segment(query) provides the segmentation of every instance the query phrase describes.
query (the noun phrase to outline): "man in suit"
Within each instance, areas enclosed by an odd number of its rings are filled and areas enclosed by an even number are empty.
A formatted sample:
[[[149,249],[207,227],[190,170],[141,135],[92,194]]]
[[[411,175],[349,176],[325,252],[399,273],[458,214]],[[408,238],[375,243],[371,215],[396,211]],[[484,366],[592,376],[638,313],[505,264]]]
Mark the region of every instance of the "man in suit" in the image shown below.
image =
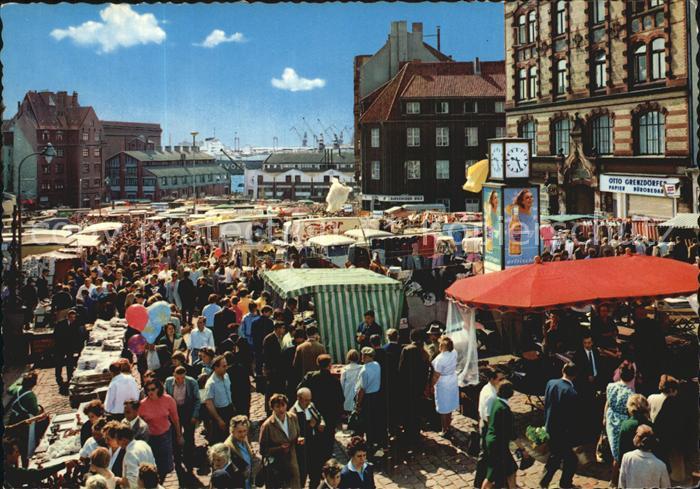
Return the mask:
[[[387,331],[388,343],[383,346],[385,353],[385,365],[382,365],[382,372],[385,373],[383,380],[386,380],[385,394],[387,399],[387,421],[389,433],[396,436],[398,428],[398,418],[395,414],[397,411],[400,395],[399,363],[402,349],[398,342],[399,334],[396,329],[390,327]]]
[[[263,341],[262,353],[263,361],[263,371],[266,383],[265,398],[265,406],[268,416],[271,412],[269,405],[269,398],[272,394],[283,393],[285,389],[284,380],[282,348],[282,339],[285,333],[285,326],[283,322],[276,322],[272,333],[268,334]]]
[[[61,393],[66,393],[76,365],[76,357],[82,350],[86,340],[86,331],[82,324],[77,320],[77,315],[75,310],[71,310],[63,321],[57,322],[54,328],[55,356],[56,365],[55,368],[55,377]],[[67,376],[67,380],[64,384],[62,377],[62,370],[65,365]]]
[[[273,308],[269,305],[262,307],[261,315],[251,324],[251,336],[247,337],[243,331],[241,333],[246,339],[253,350],[255,361],[255,373],[256,379],[262,377],[264,360],[263,355],[263,344],[264,340],[274,329],[274,322],[271,317],[273,313]]]
[[[577,366],[570,361],[562,368],[562,378],[550,380],[546,385],[545,396],[545,428],[550,438],[549,442],[550,452],[539,487],[547,488],[563,461],[562,474],[559,486],[563,488],[572,488],[572,480],[577,464],[577,459],[572,447],[576,444],[576,425],[579,397],[573,384],[577,374]]]
[[[307,339],[297,347],[293,363],[293,367],[299,370],[302,376],[303,376],[310,371],[316,370],[317,366],[317,358],[321,355],[326,353],[326,349],[318,340],[318,328],[315,326],[309,326],[306,331],[307,335]]]
[[[139,400],[135,399],[132,399],[124,401],[124,418],[126,422],[128,422],[134,434],[134,439],[148,442],[149,438],[149,428],[145,421],[137,415],[140,404]]]
[[[183,278],[178,282],[177,291],[181,301],[182,307],[182,315],[183,325],[190,325],[194,315],[196,293],[196,289],[190,277],[190,271],[186,270],[183,274]]]
[[[225,299],[220,302],[221,310],[214,315],[214,322],[212,331],[215,343],[218,347],[232,332],[230,325],[236,323],[236,314],[231,308],[230,299]]]
[[[426,397],[426,390],[431,372],[431,367],[428,355],[424,348],[425,332],[419,329],[413,329],[410,334],[411,344],[405,346],[402,351],[399,363],[399,376],[402,380],[402,400],[405,407],[404,418],[404,432],[409,443],[416,443],[420,435],[420,413]]]
[[[580,347],[573,356],[573,363],[578,366],[578,373],[576,377],[575,388],[579,396],[580,411],[582,415],[581,422],[581,428],[582,442],[591,442],[600,432],[599,420],[601,419],[601,407],[596,401],[596,393],[598,389],[603,387],[600,382],[603,377],[599,371],[600,359],[599,354],[593,343],[593,338],[587,333],[582,339]]]
[[[183,462],[189,472],[194,464],[194,459],[193,455],[195,446],[194,441],[194,432],[200,416],[201,401],[199,387],[197,382],[194,378],[187,376],[185,367],[180,366],[175,369],[173,376],[166,379],[164,388],[166,393],[175,399],[181,426],[184,434],[184,443],[181,447],[175,443],[178,433],[173,433],[174,437],[174,454],[176,467],[180,467]]]

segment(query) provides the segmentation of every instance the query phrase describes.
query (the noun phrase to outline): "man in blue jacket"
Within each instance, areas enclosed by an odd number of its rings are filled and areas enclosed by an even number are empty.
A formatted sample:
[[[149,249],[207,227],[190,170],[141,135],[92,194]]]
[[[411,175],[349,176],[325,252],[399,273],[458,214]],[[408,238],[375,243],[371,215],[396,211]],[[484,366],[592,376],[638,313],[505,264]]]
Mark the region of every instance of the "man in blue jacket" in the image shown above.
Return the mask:
[[[167,394],[174,398],[177,405],[178,415],[184,434],[184,439],[185,443],[182,446],[172,445],[177,447],[175,451],[175,465],[179,468],[183,462],[189,472],[191,471],[194,463],[193,455],[195,446],[194,441],[194,433],[199,417],[201,403],[199,387],[197,381],[193,378],[186,375],[186,369],[182,365],[175,368],[173,376],[167,378],[165,382],[165,390]]]
[[[549,442],[550,452],[540,484],[544,488],[548,487],[556,472],[563,465],[559,487],[564,488],[569,488],[573,486],[573,477],[577,464],[577,458],[573,451],[577,438],[576,428],[577,424],[578,396],[573,384],[577,371],[577,367],[573,362],[569,362],[562,368],[562,378],[550,380],[546,385],[545,396],[545,428],[550,437]]]

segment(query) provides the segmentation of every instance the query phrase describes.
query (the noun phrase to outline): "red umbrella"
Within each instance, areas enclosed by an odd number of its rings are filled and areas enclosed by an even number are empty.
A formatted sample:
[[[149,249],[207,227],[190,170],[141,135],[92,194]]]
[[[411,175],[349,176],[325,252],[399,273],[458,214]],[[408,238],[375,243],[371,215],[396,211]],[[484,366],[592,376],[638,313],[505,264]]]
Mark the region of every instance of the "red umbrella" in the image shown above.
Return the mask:
[[[616,302],[637,299],[658,299],[675,296],[687,296],[698,292],[698,267],[672,259],[637,255],[531,264],[488,274],[471,277],[457,281],[445,291],[448,298],[466,306],[487,309],[530,311],[539,311],[604,302]]]

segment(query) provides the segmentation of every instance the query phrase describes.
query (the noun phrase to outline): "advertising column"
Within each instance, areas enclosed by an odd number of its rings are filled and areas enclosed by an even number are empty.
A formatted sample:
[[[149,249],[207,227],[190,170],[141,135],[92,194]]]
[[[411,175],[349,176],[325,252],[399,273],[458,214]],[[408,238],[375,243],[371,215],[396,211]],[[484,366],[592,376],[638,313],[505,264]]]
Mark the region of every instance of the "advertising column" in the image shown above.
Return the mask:
[[[504,254],[505,268],[533,263],[535,258],[540,252],[539,213],[539,197],[538,187],[503,188],[503,200],[505,221],[504,238]]]
[[[503,211],[503,196],[502,189],[484,186],[482,193],[482,202],[484,202],[484,266],[486,271],[497,271],[502,269],[503,223],[502,219]]]

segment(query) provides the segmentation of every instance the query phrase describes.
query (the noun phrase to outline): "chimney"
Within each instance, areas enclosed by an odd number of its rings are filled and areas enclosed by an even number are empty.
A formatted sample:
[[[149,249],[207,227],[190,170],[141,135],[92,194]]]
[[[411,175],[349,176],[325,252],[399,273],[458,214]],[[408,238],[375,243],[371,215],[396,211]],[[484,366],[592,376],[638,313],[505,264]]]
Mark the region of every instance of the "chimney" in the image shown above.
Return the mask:
[[[165,151],[167,152],[171,152],[172,150],[172,146],[165,146]]]
[[[479,57],[477,57],[475,58],[474,67],[474,74],[479,75],[481,75],[481,69]]]
[[[178,145],[177,145],[175,146],[174,147],[174,151],[177,152],[182,152],[182,147]]]
[[[77,92],[74,91],[72,94],[72,104],[75,108],[76,107],[79,105],[78,102],[78,96]]]
[[[437,42],[437,50],[440,51],[441,47],[440,26],[437,26],[436,30]]]
[[[57,106],[61,108],[65,108],[66,104],[66,102],[67,92],[63,91],[59,91],[56,95],[56,100]]]
[[[421,41],[422,41],[423,33],[423,24],[420,22],[415,22],[413,23],[412,24],[412,30],[413,34],[421,35],[420,36]]]

